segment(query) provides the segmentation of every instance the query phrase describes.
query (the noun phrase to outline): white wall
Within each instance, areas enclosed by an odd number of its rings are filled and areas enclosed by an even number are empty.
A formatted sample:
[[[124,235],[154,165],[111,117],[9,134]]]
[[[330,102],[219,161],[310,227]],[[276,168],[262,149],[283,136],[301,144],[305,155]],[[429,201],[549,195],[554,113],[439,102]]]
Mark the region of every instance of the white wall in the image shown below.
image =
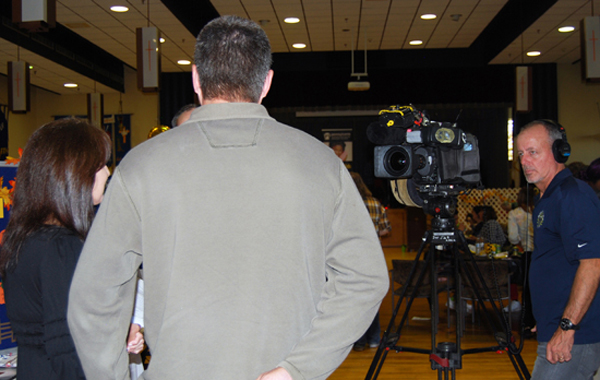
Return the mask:
[[[572,148],[572,154],[568,163],[579,161],[588,164],[600,156],[600,83],[592,84],[581,82],[581,68],[579,63],[575,64],[562,64],[557,66],[558,96],[558,115],[559,121],[565,128],[569,142]]]
[[[87,94],[65,95],[59,95],[31,86],[31,111],[25,114],[9,114],[9,156],[18,157],[18,148],[23,148],[31,134],[42,125],[53,120],[55,115],[87,115]],[[143,93],[137,89],[136,71],[125,66],[125,93],[121,95],[122,103],[122,113],[131,114],[131,137],[132,147],[145,141],[150,130],[158,124],[158,95],[154,93]],[[120,97],[118,93],[104,95],[104,114],[115,114],[120,112]],[[7,78],[0,75],[0,103],[8,104],[8,97]]]

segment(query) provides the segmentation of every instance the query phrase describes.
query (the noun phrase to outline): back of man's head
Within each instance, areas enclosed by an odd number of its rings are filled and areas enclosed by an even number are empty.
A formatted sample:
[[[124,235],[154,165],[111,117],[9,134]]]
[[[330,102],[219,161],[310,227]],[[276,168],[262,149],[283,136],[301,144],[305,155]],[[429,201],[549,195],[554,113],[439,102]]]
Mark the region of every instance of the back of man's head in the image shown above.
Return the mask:
[[[221,99],[231,102],[259,102],[264,83],[271,66],[272,61],[270,44],[266,34],[259,25],[250,20],[234,16],[224,16],[213,20],[202,29],[197,38],[194,58],[203,99]]]

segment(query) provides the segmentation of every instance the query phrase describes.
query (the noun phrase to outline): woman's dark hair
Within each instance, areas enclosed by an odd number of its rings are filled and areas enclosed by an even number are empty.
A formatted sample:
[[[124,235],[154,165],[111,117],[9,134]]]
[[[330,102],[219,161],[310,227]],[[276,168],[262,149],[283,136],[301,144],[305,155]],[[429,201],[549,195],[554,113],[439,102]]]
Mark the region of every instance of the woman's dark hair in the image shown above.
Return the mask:
[[[3,237],[0,253],[0,276],[15,267],[23,243],[30,234],[47,225],[60,225],[76,233],[81,239],[85,239],[94,217],[94,209],[92,194],[96,172],[104,166],[110,157],[111,147],[110,139],[106,133],[83,120],[71,118],[65,118],[49,123],[36,130],[26,144],[17,172],[11,215]]]
[[[533,212],[534,205],[534,201],[535,193],[533,189],[528,186],[521,188],[518,194],[517,198],[517,202],[520,207],[525,211],[529,213]]]
[[[359,173],[355,172],[350,172],[351,175],[360,194],[363,199],[365,199],[369,197],[372,197],[372,193],[367,187]]]
[[[497,215],[493,207],[491,206],[474,206],[473,208],[473,212],[477,214],[478,214],[483,211],[482,218],[482,222],[484,223],[488,221],[493,219],[495,220],[497,219]]]

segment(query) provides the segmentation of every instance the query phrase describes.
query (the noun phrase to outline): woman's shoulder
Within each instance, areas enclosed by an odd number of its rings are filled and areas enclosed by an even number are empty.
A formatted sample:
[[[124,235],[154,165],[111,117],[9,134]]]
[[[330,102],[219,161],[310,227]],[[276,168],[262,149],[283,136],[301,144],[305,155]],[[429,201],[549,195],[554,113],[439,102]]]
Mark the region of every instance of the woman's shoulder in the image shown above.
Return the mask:
[[[83,246],[83,242],[73,231],[61,226],[53,226],[47,225],[31,233],[25,240],[23,246],[23,251],[54,252],[62,253],[60,252],[80,251]]]

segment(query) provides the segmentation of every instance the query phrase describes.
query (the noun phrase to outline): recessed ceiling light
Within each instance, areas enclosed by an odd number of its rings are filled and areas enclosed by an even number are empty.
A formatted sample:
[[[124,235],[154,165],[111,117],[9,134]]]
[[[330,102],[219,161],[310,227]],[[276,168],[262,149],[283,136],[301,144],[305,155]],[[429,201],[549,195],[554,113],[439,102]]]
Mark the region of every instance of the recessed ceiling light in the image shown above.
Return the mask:
[[[558,31],[562,33],[567,33],[572,32],[576,29],[575,28],[574,26],[564,26],[559,28],[558,27]]]
[[[191,61],[189,60],[181,59],[183,60],[179,60],[176,62],[180,65],[190,65],[191,63]]]
[[[294,43],[292,46],[297,49],[301,49],[306,48],[306,44],[302,43]]]
[[[110,10],[114,12],[125,12],[129,11],[129,8],[125,6],[119,5],[115,5],[110,7]]]
[[[75,83],[64,83],[64,87],[69,88],[76,88],[79,86]]]
[[[285,24],[286,23],[293,24],[295,23],[299,23],[300,19],[296,17],[288,17],[284,19]]]
[[[160,44],[161,43],[165,43],[166,40],[162,37],[159,39]]]
[[[541,52],[539,51],[529,51],[528,53],[527,51],[527,56],[533,57],[540,56],[541,54]]]
[[[414,45],[412,46],[421,45],[423,44],[423,41],[421,40],[413,40],[409,42],[409,45]]]
[[[424,14],[420,16],[421,19],[426,20],[432,20],[437,18],[437,15],[433,14]]]

